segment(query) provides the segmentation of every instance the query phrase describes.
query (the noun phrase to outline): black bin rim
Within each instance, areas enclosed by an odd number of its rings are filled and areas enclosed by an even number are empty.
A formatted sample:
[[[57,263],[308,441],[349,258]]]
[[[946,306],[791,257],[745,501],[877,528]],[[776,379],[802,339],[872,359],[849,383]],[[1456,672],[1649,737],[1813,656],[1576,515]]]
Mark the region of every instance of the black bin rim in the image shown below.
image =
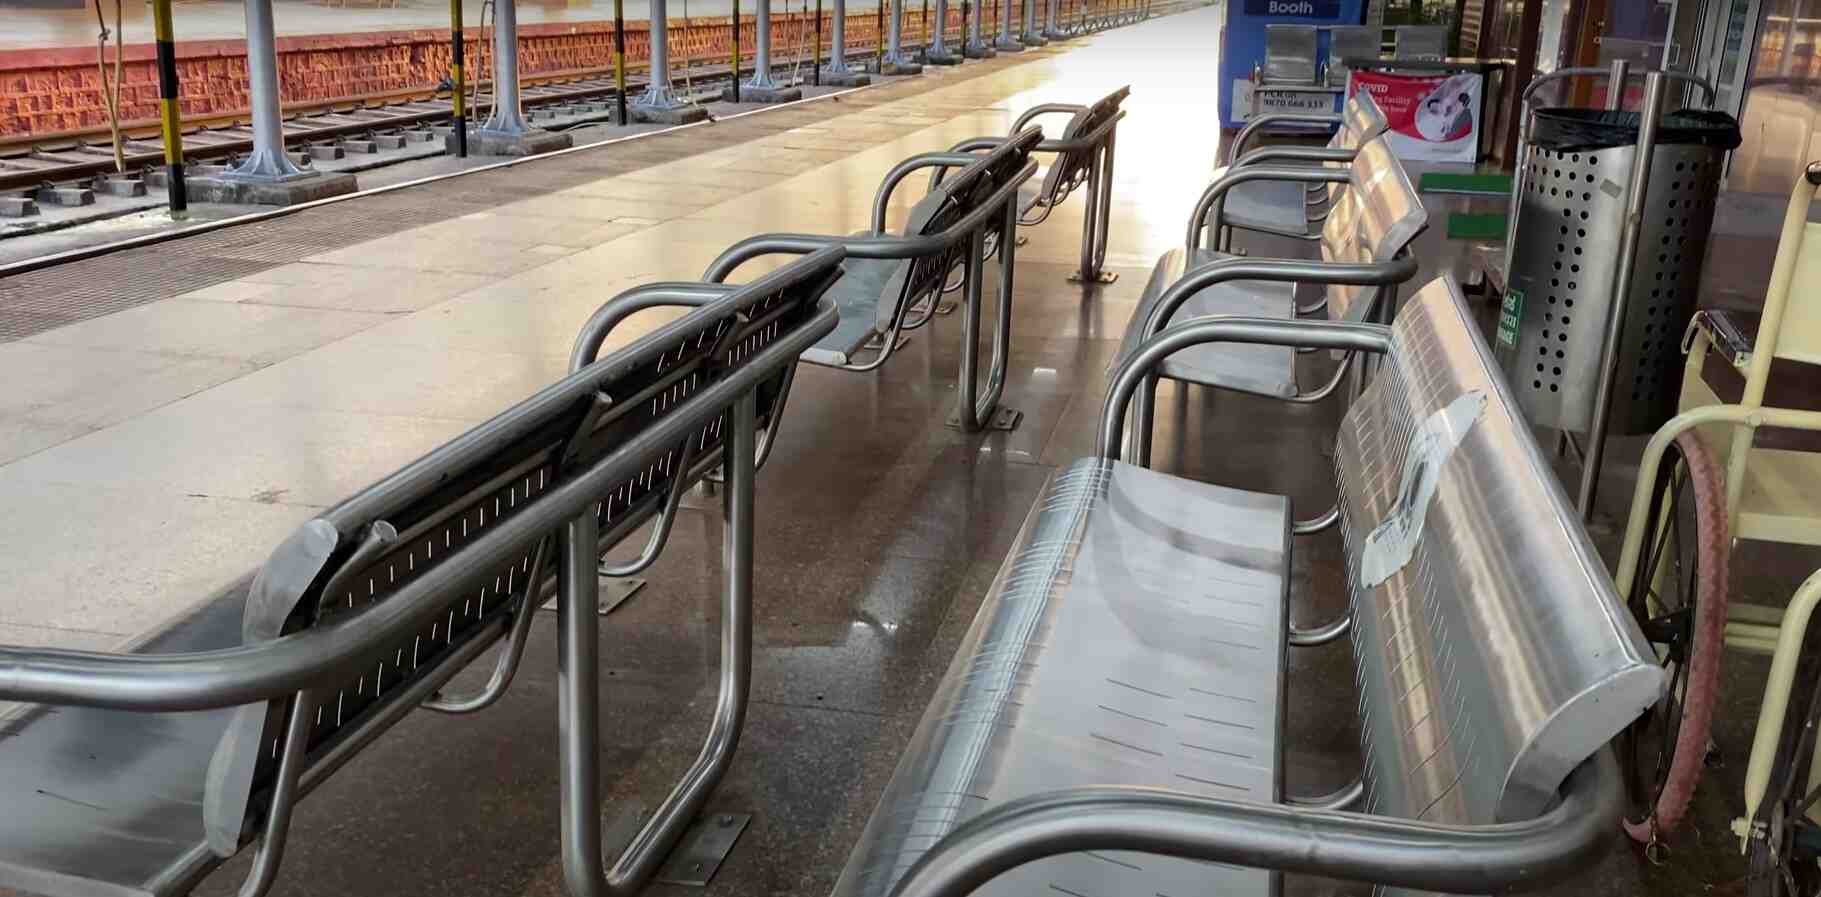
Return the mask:
[[[1640,112],[1561,107],[1550,107],[1535,110],[1530,139],[1532,146],[1556,152],[1586,152],[1636,145],[1642,120]],[[1735,149],[1743,142],[1739,122],[1728,113],[1710,110],[1683,109],[1664,114],[1657,132],[1657,145],[1705,146],[1724,151]]]

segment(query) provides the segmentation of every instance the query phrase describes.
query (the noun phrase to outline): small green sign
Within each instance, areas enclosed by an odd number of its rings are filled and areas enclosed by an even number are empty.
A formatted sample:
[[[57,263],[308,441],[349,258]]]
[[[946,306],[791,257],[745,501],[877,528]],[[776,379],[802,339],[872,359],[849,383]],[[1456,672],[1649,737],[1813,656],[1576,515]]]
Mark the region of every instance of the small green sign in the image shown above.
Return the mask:
[[[1515,349],[1518,343],[1525,295],[1521,290],[1509,289],[1504,294],[1496,332],[1496,341],[1507,347]]]

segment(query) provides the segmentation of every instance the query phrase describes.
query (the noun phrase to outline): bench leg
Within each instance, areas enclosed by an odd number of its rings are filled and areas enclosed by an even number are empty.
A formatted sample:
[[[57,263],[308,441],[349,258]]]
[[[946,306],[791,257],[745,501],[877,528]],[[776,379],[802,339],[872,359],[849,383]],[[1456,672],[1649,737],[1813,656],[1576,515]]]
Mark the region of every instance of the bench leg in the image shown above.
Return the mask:
[[[595,610],[598,590],[597,561],[598,520],[587,514],[566,525],[560,585],[559,643],[559,711],[562,782],[561,815],[564,875],[569,892],[576,897],[619,897],[636,893],[648,882],[698,814],[730,764],[738,744],[750,690],[754,478],[756,445],[756,395],[750,392],[733,404],[724,452],[724,584],[718,700],[707,740],[697,759],[611,868],[605,868],[602,854],[599,759],[599,630]]]
[[[1110,214],[1110,205],[1116,132],[1109,133],[1096,161],[1089,168],[1087,207],[1084,217],[1081,266],[1070,278],[1070,282],[1110,284],[1118,280],[1118,274],[1103,271],[1107,251]]]
[[[275,883],[282,861],[293,811],[298,795],[302,770],[313,724],[309,709],[315,703],[308,691],[297,693],[291,700],[284,742],[281,749],[277,779],[263,825],[261,842],[249,872],[239,892],[239,897],[263,897]]]
[[[1016,248],[1017,204],[1008,200],[998,236],[1001,268],[992,364],[984,390],[977,395],[979,335],[984,289],[986,247],[984,231],[972,234],[967,264],[965,306],[956,408],[951,424],[964,432],[971,433],[989,429],[1014,430],[1022,418],[1021,412],[996,407],[1005,385],[1008,364]]]

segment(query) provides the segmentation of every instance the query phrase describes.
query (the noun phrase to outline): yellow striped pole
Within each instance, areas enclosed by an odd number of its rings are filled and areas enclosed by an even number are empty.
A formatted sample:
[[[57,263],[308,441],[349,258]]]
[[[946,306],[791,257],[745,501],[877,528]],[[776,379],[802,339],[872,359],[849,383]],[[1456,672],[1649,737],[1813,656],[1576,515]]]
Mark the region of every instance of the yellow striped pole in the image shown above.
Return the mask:
[[[174,33],[171,14],[171,0],[152,0],[156,50],[160,84],[159,101],[163,142],[167,167],[169,207],[173,219],[180,220],[187,218],[187,189],[184,178],[181,124],[181,114],[178,101],[179,91],[174,44]]]
[[[621,125],[628,124],[626,73],[625,68],[625,36],[623,6],[622,0],[614,0],[614,62],[615,66],[617,123]]]
[[[465,33],[463,19],[462,0],[450,0],[451,34],[451,54],[450,71],[452,87],[452,107],[453,125],[457,156],[464,158],[468,155],[465,100]]]

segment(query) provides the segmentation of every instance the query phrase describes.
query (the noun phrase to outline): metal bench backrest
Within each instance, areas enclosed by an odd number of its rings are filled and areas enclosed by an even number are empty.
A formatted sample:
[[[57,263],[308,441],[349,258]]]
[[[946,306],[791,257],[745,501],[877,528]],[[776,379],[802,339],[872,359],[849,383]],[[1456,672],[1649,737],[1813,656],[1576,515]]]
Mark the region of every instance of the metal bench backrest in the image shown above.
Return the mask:
[[[604,547],[618,541],[655,515],[672,487],[685,488],[718,463],[725,413],[672,444],[647,446],[636,459],[624,456],[639,435],[692,405],[692,398],[735,372],[766,347],[779,342],[811,343],[833,325],[834,311],[820,306],[820,296],[839,275],[841,251],[825,250],[734,290],[564,378],[304,524],[276,550],[254,580],[242,624],[248,645],[347,619],[381,602],[431,569],[461,559],[465,548],[497,525],[536,506],[551,489],[608,458],[637,464],[637,470],[600,492],[596,506]],[[537,548],[529,544],[517,559],[473,580],[428,626],[371,657],[350,663],[339,687],[320,688],[306,755],[308,769],[335,755],[339,742],[373,736],[412,685],[426,675],[446,674],[444,661],[478,638],[498,638],[500,617],[512,613],[515,599],[543,582],[545,571],[532,569]],[[250,823],[275,780],[288,701],[241,707],[218,745],[206,787],[204,814],[213,848],[225,856],[252,834]],[[758,424],[763,429],[781,409],[790,362],[779,362],[779,371],[758,390]],[[556,564],[554,543],[544,556],[546,571]]]
[[[932,236],[946,233],[962,224],[963,220],[1006,188],[1017,190],[1014,183],[1026,169],[1031,153],[1044,138],[1041,129],[1032,127],[1010,138],[957,173],[946,177],[911,209],[903,232],[904,236]],[[935,294],[943,288],[950,272],[965,264],[971,241],[962,238],[943,253],[917,258],[902,266],[888,279],[878,305],[877,326],[879,333],[891,333],[895,322],[921,297]]]
[[[1395,30],[1394,58],[1401,60],[1440,60],[1446,57],[1448,29],[1442,26],[1398,26]]]
[[[1355,150],[1363,144],[1378,137],[1389,129],[1389,123],[1378,104],[1369,92],[1362,91],[1347,99],[1342,109],[1342,124],[1328,144],[1330,148]],[[1330,204],[1334,203],[1346,189],[1346,184],[1334,183],[1326,185]],[[1348,164],[1339,162],[1326,162],[1322,164],[1332,167]]]
[[[1321,239],[1323,259],[1331,261],[1362,262],[1385,262],[1404,250],[1427,223],[1427,210],[1403,167],[1382,135],[1363,144],[1349,170],[1347,189],[1336,196],[1327,216]],[[1338,285],[1327,286],[1329,315],[1338,320],[1362,320],[1373,303],[1355,301],[1375,294],[1379,288]]]
[[[1096,148],[1068,150],[1052,161],[1038,194],[1046,205],[1059,204],[1086,181],[1099,153]],[[1060,141],[1066,142],[1087,138],[1116,121],[1121,113],[1121,105],[1130,93],[1130,87],[1122,87],[1113,93],[1076,113],[1070,119],[1060,137]]]
[[[1263,73],[1265,84],[1283,84],[1312,85],[1316,82],[1317,68],[1317,28],[1311,25],[1279,24],[1266,24],[1265,60]]]
[[[1330,86],[1344,86],[1348,80],[1349,68],[1347,60],[1365,60],[1378,59],[1380,52],[1380,29],[1372,26],[1333,26],[1330,30],[1330,44],[1328,60],[1327,81]]]
[[[1452,276],[1443,276],[1408,299],[1393,327],[1393,348],[1371,386],[1354,402],[1341,427],[1335,454],[1350,587],[1370,813],[1448,823],[1481,824],[1529,819],[1548,807],[1567,773],[1603,747],[1659,697],[1666,681],[1520,414]],[[1411,458],[1414,437],[1426,432],[1439,437]]]

